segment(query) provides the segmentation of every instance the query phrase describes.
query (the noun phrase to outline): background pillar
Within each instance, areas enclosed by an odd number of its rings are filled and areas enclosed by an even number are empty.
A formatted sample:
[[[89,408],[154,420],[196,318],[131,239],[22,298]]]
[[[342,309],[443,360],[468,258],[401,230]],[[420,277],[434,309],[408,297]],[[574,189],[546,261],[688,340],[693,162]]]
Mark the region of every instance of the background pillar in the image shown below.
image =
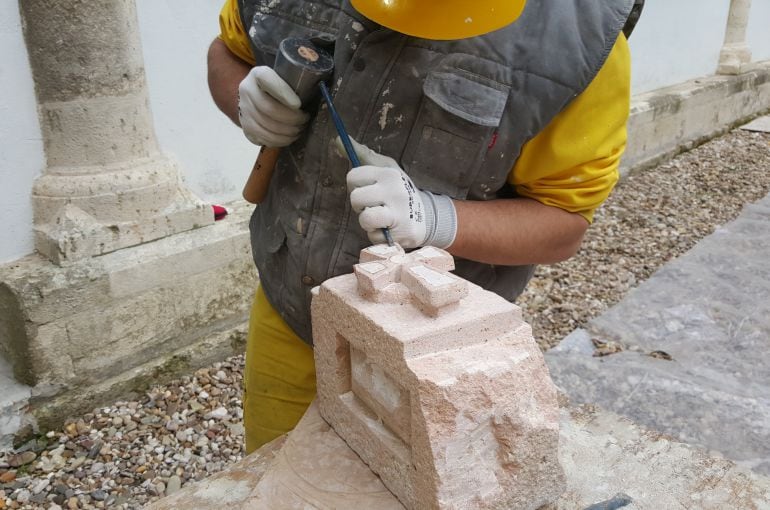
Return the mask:
[[[19,3],[36,91],[47,162],[47,167],[32,189],[36,249],[55,263],[61,264],[139,244],[214,222],[212,210],[182,186],[176,165],[160,152],[154,131],[148,99],[135,4],[134,0],[24,0]]]
[[[717,73],[722,74],[736,75],[741,73],[747,64],[751,62],[751,52],[746,41],[746,36],[750,10],[751,0],[731,0],[730,7],[725,36],[724,44],[720,54],[719,63]]]

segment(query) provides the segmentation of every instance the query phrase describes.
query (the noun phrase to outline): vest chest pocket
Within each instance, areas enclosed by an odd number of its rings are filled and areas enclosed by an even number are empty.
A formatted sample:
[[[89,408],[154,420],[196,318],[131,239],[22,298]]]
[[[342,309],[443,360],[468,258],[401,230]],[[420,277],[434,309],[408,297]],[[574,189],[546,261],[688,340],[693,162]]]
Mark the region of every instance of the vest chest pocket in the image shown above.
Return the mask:
[[[423,98],[402,157],[402,163],[419,188],[461,199],[466,197],[487,151],[495,136],[508,100],[509,87],[459,69],[442,70],[430,72],[423,84]]]
[[[314,38],[318,37],[333,40],[337,34],[338,19],[340,15],[339,5],[334,2],[308,0],[295,2],[287,0],[272,7],[273,2],[257,2],[261,6],[253,14],[248,32],[254,49],[262,54],[265,63],[271,64],[282,40],[288,37]]]

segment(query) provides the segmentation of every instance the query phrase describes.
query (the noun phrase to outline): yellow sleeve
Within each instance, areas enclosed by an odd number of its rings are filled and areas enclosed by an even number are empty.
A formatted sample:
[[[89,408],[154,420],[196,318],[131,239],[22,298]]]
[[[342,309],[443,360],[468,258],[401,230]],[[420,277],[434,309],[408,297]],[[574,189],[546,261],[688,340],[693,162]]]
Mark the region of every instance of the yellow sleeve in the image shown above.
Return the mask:
[[[557,115],[544,130],[526,143],[508,178],[519,196],[525,197],[581,215],[590,223],[596,210],[609,195],[619,178],[618,166],[626,145],[626,126],[630,105],[630,55],[626,38],[621,33],[605,63],[590,85],[564,110]]]
[[[220,33],[219,37],[231,52],[241,59],[253,65],[256,63],[249,43],[248,37],[242,25],[237,0],[227,0],[221,10],[219,15]]]

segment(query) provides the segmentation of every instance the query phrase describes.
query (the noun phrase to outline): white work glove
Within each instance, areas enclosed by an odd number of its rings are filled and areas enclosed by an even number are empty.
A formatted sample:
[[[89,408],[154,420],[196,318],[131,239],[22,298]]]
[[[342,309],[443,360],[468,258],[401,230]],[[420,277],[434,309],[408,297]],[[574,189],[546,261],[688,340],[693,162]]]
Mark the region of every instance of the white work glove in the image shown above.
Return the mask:
[[[257,145],[272,147],[281,147],[288,146],[298,138],[309,118],[308,114],[301,110],[301,100],[290,86],[272,69],[266,66],[260,66],[252,69],[239,86],[239,118],[242,129],[247,139]]]
[[[457,221],[455,208],[451,198],[444,195],[439,195],[417,189],[411,179],[399,166],[395,160],[377,153],[365,146],[351,140],[362,165],[349,171],[347,175],[347,184],[353,210],[359,214],[359,223],[367,233],[370,241],[376,244],[386,242],[382,228],[389,228],[394,241],[406,249],[429,245],[447,249],[454,241],[457,230]],[[338,137],[337,141],[338,149],[344,151]]]

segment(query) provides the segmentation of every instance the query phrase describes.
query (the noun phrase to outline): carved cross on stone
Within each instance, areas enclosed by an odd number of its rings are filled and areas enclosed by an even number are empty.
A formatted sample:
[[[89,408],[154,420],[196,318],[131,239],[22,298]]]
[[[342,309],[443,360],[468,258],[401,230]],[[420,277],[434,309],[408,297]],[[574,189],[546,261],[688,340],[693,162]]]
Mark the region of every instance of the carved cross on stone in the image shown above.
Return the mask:
[[[425,247],[408,254],[399,246],[376,245],[365,249],[361,252],[360,263],[353,267],[358,283],[359,293],[368,300],[380,303],[402,303],[411,300],[424,314],[435,317],[456,308],[459,301],[468,295],[468,285],[466,281],[450,273],[455,268],[453,257],[445,251],[434,247]]]

